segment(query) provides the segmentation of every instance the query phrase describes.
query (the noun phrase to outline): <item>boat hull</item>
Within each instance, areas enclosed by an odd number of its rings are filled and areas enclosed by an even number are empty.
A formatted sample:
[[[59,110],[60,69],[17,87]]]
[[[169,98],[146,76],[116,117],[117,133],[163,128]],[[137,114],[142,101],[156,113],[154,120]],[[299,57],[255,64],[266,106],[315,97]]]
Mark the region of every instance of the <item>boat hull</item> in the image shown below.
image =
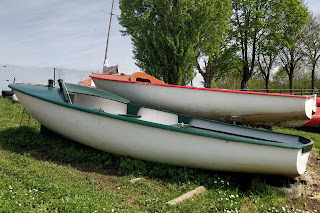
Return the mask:
[[[226,122],[230,123],[234,121],[241,123],[252,125],[272,125],[293,127],[297,127],[301,126],[309,121],[316,110],[316,96],[302,96],[278,95],[263,93],[244,92],[240,91],[220,90],[206,89],[168,85],[159,85],[134,82],[110,80],[103,78],[99,78],[97,74],[91,76],[97,88],[110,92],[128,99],[134,103],[167,110],[198,117]]]
[[[301,149],[293,149],[282,147],[268,146],[238,142],[168,130],[126,121],[90,113],[48,102],[17,91],[15,92],[20,101],[27,111],[37,120],[48,129],[73,140],[96,149],[108,152],[137,158],[149,161],[203,169],[239,172],[280,174],[294,176],[304,173],[309,154],[308,152],[303,153]]]

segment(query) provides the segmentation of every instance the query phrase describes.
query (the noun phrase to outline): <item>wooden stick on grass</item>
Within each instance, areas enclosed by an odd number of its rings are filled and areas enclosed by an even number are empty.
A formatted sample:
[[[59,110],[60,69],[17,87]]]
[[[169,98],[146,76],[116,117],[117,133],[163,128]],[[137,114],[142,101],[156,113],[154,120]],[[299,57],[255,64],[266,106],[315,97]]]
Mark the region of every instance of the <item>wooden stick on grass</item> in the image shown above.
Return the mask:
[[[195,189],[184,194],[172,200],[167,202],[167,204],[172,205],[174,205],[192,197],[197,195],[206,191],[206,188],[204,186],[200,186]]]

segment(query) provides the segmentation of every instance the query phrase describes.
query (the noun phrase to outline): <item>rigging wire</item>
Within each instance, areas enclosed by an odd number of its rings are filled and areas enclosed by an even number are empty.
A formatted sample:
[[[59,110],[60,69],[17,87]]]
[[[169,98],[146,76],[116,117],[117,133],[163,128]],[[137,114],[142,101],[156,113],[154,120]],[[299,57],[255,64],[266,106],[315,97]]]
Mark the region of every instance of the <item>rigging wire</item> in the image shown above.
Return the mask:
[[[118,18],[121,16],[115,13],[112,13],[101,10],[101,11],[99,12],[104,13],[111,15],[114,15]]]
[[[96,33],[97,27],[97,25],[98,27],[101,21],[101,17],[102,17],[100,12],[97,20],[92,27],[93,34],[94,33]],[[89,70],[91,70],[91,54],[93,47],[93,41],[95,40],[91,40],[89,50]],[[100,6],[100,11],[102,11],[102,8],[104,8],[104,2],[105,4],[104,0],[100,0],[99,4]],[[97,69],[97,73],[99,71],[101,67]]]

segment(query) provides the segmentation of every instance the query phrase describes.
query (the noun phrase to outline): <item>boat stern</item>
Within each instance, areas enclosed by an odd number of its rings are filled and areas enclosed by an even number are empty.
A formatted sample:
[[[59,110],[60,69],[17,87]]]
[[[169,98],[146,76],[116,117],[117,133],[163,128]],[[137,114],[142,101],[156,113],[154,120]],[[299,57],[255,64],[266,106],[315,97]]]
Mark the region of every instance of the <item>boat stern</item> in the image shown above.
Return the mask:
[[[317,112],[317,110],[316,95],[312,95],[314,96],[309,96],[306,98],[305,107],[306,116],[310,119],[313,117],[311,116]]]
[[[297,171],[299,175],[301,175],[305,173],[306,171],[307,164],[310,153],[309,152],[305,152],[305,153],[300,150],[298,153],[297,160]]]

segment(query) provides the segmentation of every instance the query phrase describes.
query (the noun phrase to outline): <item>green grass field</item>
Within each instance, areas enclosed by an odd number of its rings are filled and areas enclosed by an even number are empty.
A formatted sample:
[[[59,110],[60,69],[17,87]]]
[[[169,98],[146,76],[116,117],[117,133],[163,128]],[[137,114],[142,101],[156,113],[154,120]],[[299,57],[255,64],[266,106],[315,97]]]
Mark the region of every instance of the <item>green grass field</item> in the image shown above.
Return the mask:
[[[296,199],[291,199],[265,187],[256,185],[253,181],[257,176],[246,174],[206,171],[147,162],[133,158],[114,155],[90,148],[56,135],[46,136],[40,134],[40,124],[32,118],[28,125],[28,116],[24,113],[24,118],[20,127],[23,108],[20,104],[14,104],[8,99],[0,97],[0,212],[308,212],[320,212],[320,204],[319,191],[308,191],[310,183],[307,181],[304,186],[303,195]],[[313,153],[315,159],[319,158],[320,134],[315,133],[315,129],[306,129],[302,130],[281,128],[273,128],[273,130],[288,133],[302,135],[315,141]],[[201,185],[205,186],[208,191],[193,198],[172,206],[165,203],[184,193],[194,189]],[[150,178],[132,184],[128,180],[146,175]],[[282,177],[264,176],[258,176],[263,181],[282,179]],[[319,172],[319,161],[307,169],[311,172]]]

